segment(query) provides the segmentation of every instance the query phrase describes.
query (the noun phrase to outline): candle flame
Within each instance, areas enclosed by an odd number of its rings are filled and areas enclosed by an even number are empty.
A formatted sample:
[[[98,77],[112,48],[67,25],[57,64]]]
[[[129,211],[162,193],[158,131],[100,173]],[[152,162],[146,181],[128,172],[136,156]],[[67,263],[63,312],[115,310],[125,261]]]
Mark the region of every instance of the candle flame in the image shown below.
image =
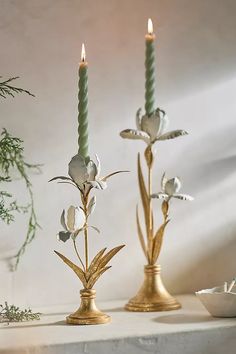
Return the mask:
[[[151,19],[149,17],[148,22],[148,34],[152,35],[153,33],[153,24]]]
[[[85,62],[86,57],[85,46],[83,42],[81,52],[81,61],[84,62]]]

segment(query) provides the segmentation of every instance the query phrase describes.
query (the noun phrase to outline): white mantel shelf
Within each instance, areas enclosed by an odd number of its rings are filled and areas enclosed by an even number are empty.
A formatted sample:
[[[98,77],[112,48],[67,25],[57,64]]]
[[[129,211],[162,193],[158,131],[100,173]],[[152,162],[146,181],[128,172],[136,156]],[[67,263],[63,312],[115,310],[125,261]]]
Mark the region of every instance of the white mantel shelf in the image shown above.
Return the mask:
[[[92,326],[67,326],[64,321],[66,315],[76,309],[76,305],[70,305],[40,309],[44,314],[39,321],[30,322],[19,324],[1,325],[0,332],[0,354],[109,354],[142,354],[146,353],[177,354],[220,354],[224,353],[231,354],[236,354],[236,318],[226,319],[212,318],[194,296],[185,295],[177,297],[183,305],[183,309],[171,312],[147,313],[131,313],[123,310],[124,301],[111,301],[99,304],[100,309],[105,311],[112,316],[112,323],[104,325]]]

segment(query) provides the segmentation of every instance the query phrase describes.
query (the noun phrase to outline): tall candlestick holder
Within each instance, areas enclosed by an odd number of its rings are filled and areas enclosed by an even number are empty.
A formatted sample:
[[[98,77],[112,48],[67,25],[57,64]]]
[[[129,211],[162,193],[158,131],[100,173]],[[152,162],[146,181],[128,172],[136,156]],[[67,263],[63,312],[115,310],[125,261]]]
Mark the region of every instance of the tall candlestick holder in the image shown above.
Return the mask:
[[[181,305],[174,297],[169,294],[162,282],[161,275],[161,268],[158,263],[158,259],[161,251],[165,230],[170,220],[169,215],[170,201],[174,198],[182,200],[193,200],[191,196],[178,193],[181,187],[181,183],[178,177],[168,179],[163,175],[161,183],[161,191],[158,193],[153,193],[153,172],[155,152],[153,146],[157,142],[175,138],[188,134],[183,130],[177,130],[166,132],[168,121],[167,116],[163,110],[158,108],[151,114],[145,114],[141,117],[141,109],[138,110],[136,117],[136,129],[128,129],[124,130],[120,133],[121,137],[126,139],[141,140],[147,144],[144,154],[147,167],[147,183],[145,180],[141,164],[141,157],[139,152],[137,160],[138,180],[139,189],[143,208],[146,238],[141,225],[138,208],[136,208],[136,219],[138,235],[142,249],[146,259],[147,263],[144,268],[145,278],[143,284],[135,297],[131,298],[124,308],[130,311],[141,311],[145,312],[152,311],[162,311],[179,309]],[[155,231],[152,201],[153,198],[162,199],[161,209],[163,217],[163,221],[160,227]]]
[[[95,303],[96,292],[93,287],[102,274],[112,267],[107,264],[125,245],[117,246],[106,253],[106,247],[99,251],[90,262],[89,259],[89,239],[88,230],[92,229],[97,232],[100,232],[97,227],[89,224],[89,217],[94,211],[96,204],[96,196],[90,197],[91,192],[95,189],[104,190],[107,186],[107,179],[114,175],[126,171],[120,171],[114,172],[104,177],[100,177],[100,161],[96,155],[96,163],[89,158],[85,158],[78,153],[70,160],[69,167],[68,176],[60,176],[52,178],[50,181],[59,180],[59,183],[65,183],[73,186],[79,191],[81,200],[81,206],[70,206],[67,211],[63,210],[61,217],[61,223],[63,230],[58,233],[58,240],[64,242],[71,241],[73,247],[78,261],[78,265],[60,253],[56,251],[55,252],[74,272],[82,283],[83,288],[80,292],[81,298],[81,303],[79,309],[75,312],[69,315],[66,319],[67,324],[82,325],[104,324],[110,322],[110,317],[99,310]],[[84,258],[81,254],[81,248],[76,244],[84,235]]]

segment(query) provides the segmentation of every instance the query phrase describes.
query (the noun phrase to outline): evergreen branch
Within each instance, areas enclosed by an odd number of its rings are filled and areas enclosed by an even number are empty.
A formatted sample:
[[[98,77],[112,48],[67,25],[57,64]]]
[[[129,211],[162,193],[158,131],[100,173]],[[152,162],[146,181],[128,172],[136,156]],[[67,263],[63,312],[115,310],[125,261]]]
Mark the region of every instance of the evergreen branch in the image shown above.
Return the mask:
[[[25,240],[16,255],[16,262],[14,268],[16,270],[21,257],[25,251],[28,244],[32,242],[36,235],[37,228],[39,228],[37,217],[35,212],[33,195],[32,186],[29,178],[27,174],[27,169],[35,170],[40,171],[40,165],[35,165],[25,162],[23,154],[23,141],[16,137],[11,136],[4,128],[1,135],[0,144],[0,171],[2,174],[0,181],[5,182],[11,181],[10,174],[10,169],[15,168],[19,172],[20,176],[24,181],[29,195],[29,205],[26,207],[18,206],[16,201],[12,202],[9,206],[6,206],[6,197],[12,197],[9,193],[5,192],[0,192],[0,197],[2,198],[0,202],[0,219],[9,224],[10,222],[14,220],[14,215],[11,213],[15,211],[20,212],[29,212],[29,216],[28,223],[27,232]]]
[[[5,98],[8,96],[16,97],[15,96],[15,94],[24,93],[34,97],[36,96],[29,91],[18,87],[13,86],[8,83],[10,83],[15,80],[19,78],[20,77],[13,77],[1,82],[0,83],[0,97]],[[3,77],[1,76],[0,76],[1,79]]]

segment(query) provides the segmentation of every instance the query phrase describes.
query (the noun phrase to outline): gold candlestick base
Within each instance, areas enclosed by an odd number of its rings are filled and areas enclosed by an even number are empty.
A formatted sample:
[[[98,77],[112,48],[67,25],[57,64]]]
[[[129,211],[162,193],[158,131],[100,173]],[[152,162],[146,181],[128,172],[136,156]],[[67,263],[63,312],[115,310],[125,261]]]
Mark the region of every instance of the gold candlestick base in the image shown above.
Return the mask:
[[[136,296],[130,299],[128,303],[125,305],[125,309],[129,311],[140,312],[165,311],[175,310],[181,308],[181,304],[173,297],[168,293],[163,284],[161,279],[160,272],[161,268],[160,265],[146,265],[144,268],[145,277],[144,282],[142,286]]]
[[[104,324],[110,322],[110,316],[107,315],[98,310],[95,303],[96,291],[93,289],[84,289],[80,291],[81,297],[81,303],[79,309],[74,313],[70,315],[66,318],[66,322],[69,324],[76,325],[91,325]]]

